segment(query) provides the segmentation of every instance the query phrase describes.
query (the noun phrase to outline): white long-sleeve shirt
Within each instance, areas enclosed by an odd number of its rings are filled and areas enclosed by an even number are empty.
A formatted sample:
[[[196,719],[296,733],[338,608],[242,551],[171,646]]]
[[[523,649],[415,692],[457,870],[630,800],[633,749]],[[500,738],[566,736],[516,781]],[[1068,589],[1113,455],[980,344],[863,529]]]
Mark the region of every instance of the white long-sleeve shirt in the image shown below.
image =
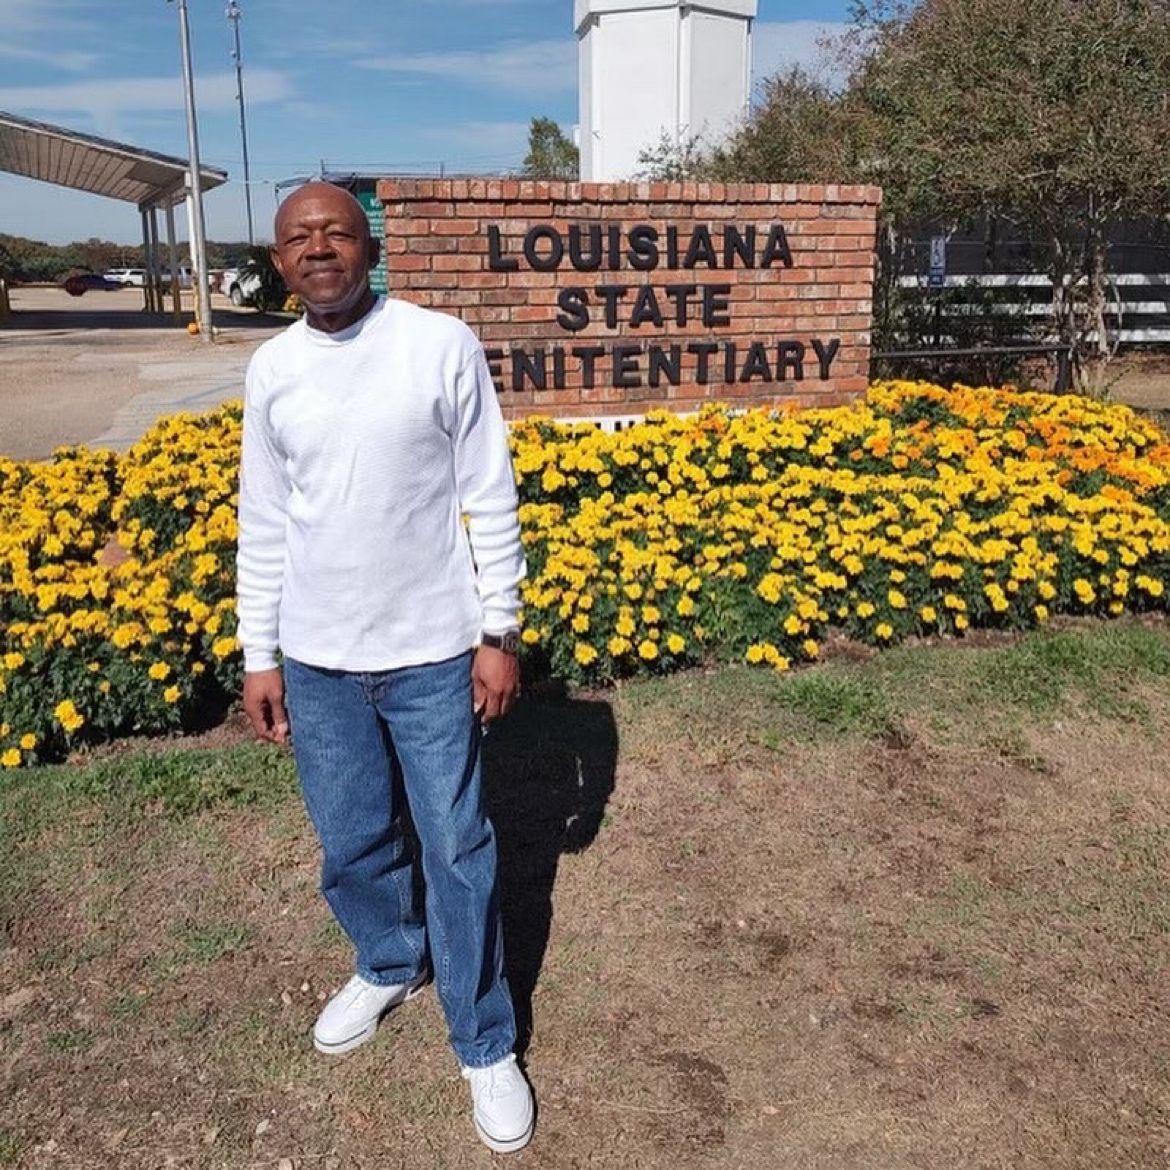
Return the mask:
[[[451,658],[475,645],[482,632],[500,633],[516,625],[524,563],[517,514],[517,496],[504,424],[482,347],[462,321],[403,302],[380,297],[372,311],[354,325],[333,335],[312,329],[303,319],[257,349],[247,370],[239,505],[238,580],[238,634],[248,672],[274,668],[278,649],[286,656],[315,666],[356,671],[385,670]]]

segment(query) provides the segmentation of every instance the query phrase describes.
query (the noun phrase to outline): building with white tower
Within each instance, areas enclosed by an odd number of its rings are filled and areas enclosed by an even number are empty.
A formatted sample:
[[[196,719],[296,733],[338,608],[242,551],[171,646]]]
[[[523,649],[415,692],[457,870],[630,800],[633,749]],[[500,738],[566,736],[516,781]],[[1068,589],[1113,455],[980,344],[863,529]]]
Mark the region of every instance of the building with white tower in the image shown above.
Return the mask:
[[[707,146],[727,135],[744,117],[749,103],[752,25],[759,7],[756,0],[575,0],[574,18],[579,47],[579,67],[581,179],[591,182],[630,179],[639,169],[639,153],[658,144],[665,134],[678,143],[699,135]]]

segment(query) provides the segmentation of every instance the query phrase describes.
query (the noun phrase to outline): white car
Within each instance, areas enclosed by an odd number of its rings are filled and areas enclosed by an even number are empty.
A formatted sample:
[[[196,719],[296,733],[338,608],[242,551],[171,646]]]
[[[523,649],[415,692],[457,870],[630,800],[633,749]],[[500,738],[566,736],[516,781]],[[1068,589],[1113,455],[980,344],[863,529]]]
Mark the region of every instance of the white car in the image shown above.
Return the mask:
[[[260,290],[261,282],[258,274],[247,272],[242,272],[238,269],[227,269],[222,274],[219,284],[219,291],[230,298],[234,306],[243,306],[249,298]]]
[[[106,279],[124,286],[135,287],[145,287],[147,273],[145,268],[120,268],[109,270],[103,274]]]

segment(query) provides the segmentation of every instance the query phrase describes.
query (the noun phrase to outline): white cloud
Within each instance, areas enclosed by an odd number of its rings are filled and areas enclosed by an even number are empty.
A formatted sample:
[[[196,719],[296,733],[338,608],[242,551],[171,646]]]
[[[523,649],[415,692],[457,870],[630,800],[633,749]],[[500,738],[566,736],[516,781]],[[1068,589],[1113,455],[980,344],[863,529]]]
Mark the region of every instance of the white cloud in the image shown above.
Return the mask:
[[[806,20],[783,22],[759,22],[755,25],[753,43],[753,75],[756,82],[764,80],[793,65],[803,66],[825,81],[839,80],[840,64],[826,48],[826,43],[841,37],[852,27],[848,23]]]
[[[526,121],[471,121],[439,126],[417,128],[420,136],[450,154],[450,166],[516,166],[526,153],[530,124]]]
[[[87,5],[66,0],[0,0],[0,29],[4,30],[0,43],[0,60],[28,61],[72,72],[80,72],[90,68],[98,56],[87,51],[56,48],[64,34],[83,34],[91,31],[89,24],[75,15],[79,10],[84,10]]]
[[[85,113],[100,122],[120,113],[178,110],[183,108],[183,92],[179,76],[150,78],[107,78],[56,85],[0,87],[0,107],[15,113]],[[200,111],[229,110],[235,103],[235,73],[224,72],[199,77],[196,81],[197,103]],[[247,99],[250,106],[283,100],[292,94],[293,88],[286,74],[274,70],[258,68],[248,72]]]
[[[359,67],[405,76],[428,77],[527,95],[551,95],[574,91],[577,78],[577,46],[573,38],[528,42],[510,41],[488,49],[373,56],[356,61]]]

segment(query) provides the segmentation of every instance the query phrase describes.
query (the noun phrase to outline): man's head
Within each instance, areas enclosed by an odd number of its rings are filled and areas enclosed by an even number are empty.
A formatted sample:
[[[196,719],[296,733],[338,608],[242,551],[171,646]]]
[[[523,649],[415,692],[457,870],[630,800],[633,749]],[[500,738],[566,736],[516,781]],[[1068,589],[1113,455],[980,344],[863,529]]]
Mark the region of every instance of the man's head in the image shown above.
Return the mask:
[[[341,188],[325,182],[310,182],[297,189],[281,205],[276,216],[272,258],[288,289],[299,296],[311,315],[343,316],[360,304],[367,294],[369,270],[378,263],[379,243],[370,237],[368,220],[361,206],[353,196]]]

